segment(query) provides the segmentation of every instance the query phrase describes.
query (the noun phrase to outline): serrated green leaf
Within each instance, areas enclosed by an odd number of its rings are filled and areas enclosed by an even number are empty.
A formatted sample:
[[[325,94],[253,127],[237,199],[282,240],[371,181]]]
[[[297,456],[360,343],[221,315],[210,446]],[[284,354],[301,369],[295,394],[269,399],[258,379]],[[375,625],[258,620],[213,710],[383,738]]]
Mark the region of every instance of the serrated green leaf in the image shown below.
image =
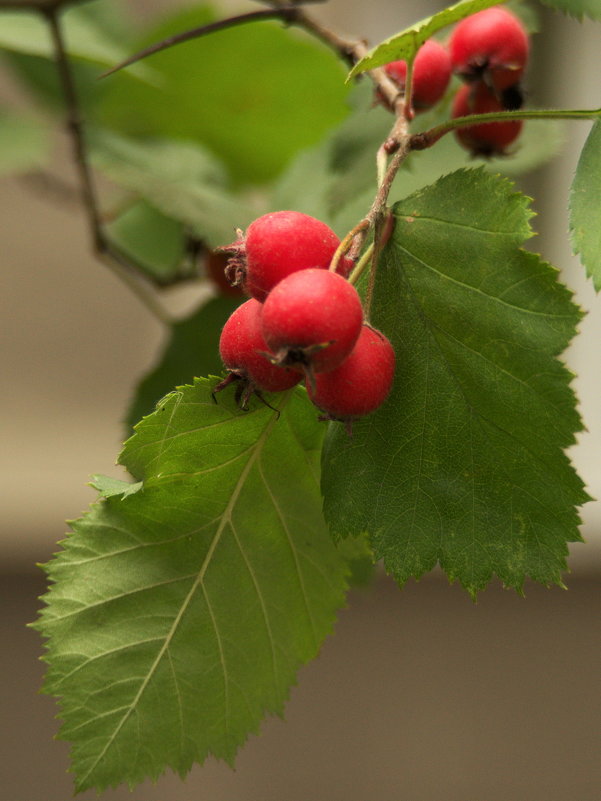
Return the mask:
[[[218,375],[222,369],[218,346],[221,329],[240,301],[229,297],[217,297],[209,300],[187,318],[173,324],[163,351],[159,357],[156,365],[139,383],[126,417],[126,423],[130,428],[139,420],[153,411],[157,402],[174,386],[191,382],[193,378],[202,375]]]
[[[459,2],[437,13],[418,22],[377,45],[365,56],[357,62],[349,73],[347,81],[364,71],[378,67],[397,59],[412,60],[420,47],[439,30],[479,11],[502,3],[502,0],[461,0]]]
[[[115,496],[125,497],[139,491],[143,486],[143,482],[137,482],[133,483],[98,474],[91,477],[90,486],[98,490],[99,494],[102,498],[107,498]]]
[[[116,183],[143,198],[166,216],[182,222],[212,247],[232,241],[236,227],[246,227],[257,215],[255,208],[227,190],[223,167],[215,157],[197,143],[158,139],[133,140],[108,131],[96,131],[90,138],[92,163]]]
[[[570,195],[570,228],[574,252],[579,254],[588,276],[592,278],[596,291],[601,290],[601,121],[597,121],[593,126],[580,156]]]
[[[373,304],[373,322],[391,338],[398,358],[393,393],[382,408],[355,425],[350,439],[339,424],[331,425],[324,449],[323,476],[324,510],[334,534],[346,536],[368,531],[375,554],[400,583],[423,574],[439,562],[451,580],[458,580],[474,596],[495,574],[508,586],[520,590],[527,575],[543,584],[560,583],[567,553],[566,542],[579,540],[576,506],[589,499],[563,451],[582,427],[566,367],[556,358],[568,344],[581,315],[553,268],[519,246],[530,234],[527,198],[515,193],[510,182],[479,170],[457,171],[395,205],[395,229],[379,267]]]
[[[49,156],[50,146],[48,131],[40,122],[26,115],[16,112],[0,109],[0,174],[23,171],[42,167],[46,162]]]
[[[202,143],[224,161],[235,184],[267,182],[276,176],[298,151],[319,141],[328,129],[340,122],[346,115],[344,69],[336,55],[302,32],[284,27],[279,22],[262,22],[230,29],[191,41],[152,56],[147,62],[163,77],[163,85],[155,90],[140,85],[133,90],[112,85],[103,103],[104,124],[130,135],[170,136]],[[215,15],[207,6],[197,6],[177,13],[148,33],[139,44],[143,47],[213,20]]]
[[[135,202],[107,226],[107,232],[112,242],[133,259],[140,269],[160,284],[167,284],[185,275],[186,271],[183,261],[185,241],[184,226],[180,222],[165,215],[145,201]]]
[[[37,627],[48,640],[46,691],[61,697],[62,737],[73,742],[71,756],[78,791],[157,778],[168,766],[182,775],[210,754],[231,762],[237,750],[266,714],[280,714],[300,665],[315,656],[344,599],[346,565],[324,527],[318,483],[319,453],[323,431],[302,389],[276,398],[281,415],[259,403],[243,414],[226,391],[215,404],[211,396],[212,383],[204,379],[170,394],[154,414],[144,420],[126,446],[120,459],[145,487],[129,497],[107,497],[73,525],[73,532],[47,568],[52,585]]]
[[[106,67],[112,66],[122,60],[128,55],[99,25],[95,24],[85,10],[75,8],[66,12],[63,18],[67,51],[70,57]],[[13,52],[54,60],[54,49],[49,28],[40,14],[23,11],[0,11],[0,48]],[[159,79],[156,73],[145,64],[136,64],[126,69],[128,73],[139,80],[155,86]]]
[[[580,20],[585,16],[595,20],[601,20],[601,4],[600,0],[540,0],[543,4],[555,9],[559,10]]]

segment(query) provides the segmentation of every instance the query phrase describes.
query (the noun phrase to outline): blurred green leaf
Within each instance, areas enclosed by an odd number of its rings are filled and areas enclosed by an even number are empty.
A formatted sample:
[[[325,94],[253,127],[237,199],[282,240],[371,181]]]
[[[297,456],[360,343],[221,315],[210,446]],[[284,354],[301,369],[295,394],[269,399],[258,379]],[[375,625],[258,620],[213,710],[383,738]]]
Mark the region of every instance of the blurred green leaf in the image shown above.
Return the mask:
[[[118,185],[135,193],[168,217],[183,223],[212,247],[232,241],[236,227],[245,227],[257,216],[256,209],[242,199],[227,190],[225,171],[217,159],[198,143],[149,138],[142,140],[124,137],[110,131],[93,131],[89,138],[92,163]]]
[[[64,27],[67,51],[70,57],[106,67],[112,66],[125,58],[128,54],[86,13],[85,9],[74,8],[67,11],[62,18]],[[39,14],[23,11],[0,11],[0,49],[54,60],[54,49],[48,25]],[[130,74],[143,81],[156,82],[157,76],[146,64],[136,64],[126,69]]]
[[[107,230],[110,238],[125,254],[129,255],[142,270],[159,283],[167,284],[186,274],[186,270],[182,263],[185,247],[184,227],[182,223],[165,215],[144,200],[134,203],[108,225]]]
[[[286,29],[276,22],[246,25],[187,42],[152,56],[145,61],[162,76],[163,84],[159,89],[140,85],[129,90],[116,84],[103,101],[103,123],[131,135],[172,136],[199,142],[208,147],[225,162],[235,183],[264,182],[274,177],[299,150],[319,141],[327,130],[346,116],[344,70],[337,58],[320,44],[298,30]],[[147,34],[134,50],[213,20],[215,15],[207,6],[200,6],[178,12],[162,25]]]
[[[101,0],[73,7],[63,19],[69,20],[67,30],[74,30],[73,22],[78,19],[89,40],[92,31],[96,31],[96,38],[103,42],[110,42],[109,52],[103,51],[106,57],[130,52],[131,26],[126,19],[125,6],[118,0]],[[37,102],[43,103],[53,109],[63,108],[65,102],[58,78],[55,61],[50,56],[50,51],[45,44],[38,55],[32,55],[22,51],[7,50],[5,54],[6,61],[22,83],[33,95]],[[88,115],[105,88],[105,83],[98,80],[98,63],[74,57],[70,64],[80,103]],[[124,70],[118,79],[129,87],[139,73]],[[45,42],[40,33],[33,39],[33,44]],[[144,74],[151,78],[152,71],[147,69]]]
[[[555,9],[559,10],[580,20],[585,16],[595,20],[601,20],[601,2],[598,0],[540,0],[543,4]]]
[[[0,108],[0,173],[21,172],[41,167],[45,165],[49,157],[50,143],[49,130],[41,123],[30,116]]]

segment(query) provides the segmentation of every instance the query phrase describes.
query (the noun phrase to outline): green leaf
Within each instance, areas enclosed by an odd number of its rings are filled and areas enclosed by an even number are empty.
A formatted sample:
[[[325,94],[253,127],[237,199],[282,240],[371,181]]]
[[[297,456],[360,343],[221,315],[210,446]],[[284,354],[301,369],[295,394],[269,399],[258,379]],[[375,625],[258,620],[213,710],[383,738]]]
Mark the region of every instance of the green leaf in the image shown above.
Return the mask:
[[[126,497],[138,491],[143,488],[143,482],[137,482],[133,483],[98,474],[91,477],[90,486],[98,490],[100,497],[105,498],[116,496]]]
[[[582,20],[583,16],[587,16],[594,20],[601,20],[601,4],[600,0],[540,0],[543,4],[555,9],[559,10],[576,18]]]
[[[331,424],[324,448],[323,476],[324,510],[334,535],[347,536],[368,531],[374,552],[400,583],[429,571],[439,562],[451,580],[458,580],[474,596],[495,574],[508,586],[520,590],[527,575],[543,584],[560,583],[567,554],[566,542],[579,540],[576,506],[589,499],[563,451],[582,427],[570,385],[571,374],[556,357],[567,347],[581,315],[553,268],[519,246],[530,234],[527,198],[514,193],[510,182],[480,170],[457,171],[395,205],[395,230],[379,264],[373,306],[372,322],[390,337],[397,355],[397,371],[391,396],[380,410],[355,424],[350,439],[340,424]]]
[[[174,137],[198,142],[209,148],[227,165],[231,178],[236,184],[265,182],[275,177],[299,150],[320,141],[325,132],[346,117],[344,70],[338,57],[303,32],[284,28],[278,21],[241,26],[187,42],[152,56],[146,62],[162,76],[162,87],[120,87],[112,84],[112,76],[106,79],[111,88],[104,101],[103,123],[132,136],[147,135]],[[206,7],[200,6],[178,12],[144,37],[139,46],[145,46],[211,21],[215,15]]]
[[[76,8],[67,11],[63,18],[67,50],[69,57],[107,67],[112,66],[125,58],[128,54],[98,25],[81,9]],[[39,14],[22,11],[0,11],[0,48],[17,53],[54,60],[54,49],[48,25]],[[136,64],[126,69],[130,75],[144,82],[148,82],[152,85],[156,84],[158,77],[146,64]],[[131,89],[131,83],[126,85]]]
[[[597,291],[601,290],[601,121],[597,121],[593,126],[580,156],[570,195],[570,227],[574,252],[580,254],[581,260]]]
[[[243,228],[257,216],[255,208],[225,189],[226,177],[222,166],[214,156],[197,143],[157,139],[133,140],[108,131],[96,131],[90,138],[92,163],[116,183],[143,198],[166,216],[182,222],[211,246],[222,245],[232,240],[236,227]]]
[[[184,227],[180,222],[164,215],[144,200],[134,203],[106,228],[110,238],[124,253],[129,255],[143,271],[159,283],[168,284],[189,273],[182,264],[185,244]],[[171,388],[172,384],[164,390]]]
[[[60,696],[63,725],[59,736],[72,742],[72,763],[78,791],[157,778],[168,766],[182,775],[210,754],[230,762],[249,734],[256,732],[264,714],[281,714],[299,666],[316,655],[344,599],[347,567],[324,527],[318,483],[319,454],[323,430],[302,389],[276,398],[281,415],[259,403],[242,414],[225,391],[214,404],[210,381],[203,379],[168,396],[126,445],[120,460],[145,486],[133,494],[107,497],[76,523],[62,550],[46,568],[52,584],[37,628],[48,638],[46,692]]]
[[[131,427],[139,420],[153,411],[157,402],[174,386],[191,382],[194,377],[219,373],[223,370],[218,348],[221,329],[228,318],[240,301],[226,297],[217,297],[211,299],[189,317],[176,323],[172,327],[166,344],[156,366],[142,379],[137,388],[126,418],[127,425]]]
[[[39,121],[21,113],[0,109],[0,174],[24,171],[42,167],[46,162],[49,156],[50,146],[48,131]]]
[[[420,47],[439,30],[479,11],[501,3],[497,0],[463,0],[437,13],[418,22],[377,45],[365,56],[356,63],[348,75],[347,81],[364,71],[378,67],[395,60],[412,60]]]

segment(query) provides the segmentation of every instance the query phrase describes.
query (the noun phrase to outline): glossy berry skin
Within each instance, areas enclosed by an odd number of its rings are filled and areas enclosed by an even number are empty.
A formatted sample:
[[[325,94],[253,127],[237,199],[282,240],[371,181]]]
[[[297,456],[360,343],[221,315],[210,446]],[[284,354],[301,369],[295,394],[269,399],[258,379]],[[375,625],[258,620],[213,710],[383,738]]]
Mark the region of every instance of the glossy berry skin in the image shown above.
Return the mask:
[[[280,363],[311,374],[334,369],[346,358],[353,348],[361,330],[363,314],[360,298],[355,288],[343,277],[331,271],[316,269],[308,269],[293,273],[279,283],[271,292],[263,305],[262,324],[263,336]]]
[[[412,95],[413,106],[416,112],[425,110],[436,104],[443,96],[448,86],[452,72],[450,56],[446,48],[436,40],[430,39],[424,43],[417,53],[413,64]],[[407,63],[403,60],[388,63],[385,66],[385,70],[389,77],[404,91],[407,68]]]
[[[521,120],[511,120],[506,122],[483,123],[462,128],[456,129],[455,134],[460,144],[474,155],[488,157],[506,154],[506,149],[519,135],[523,124]],[[460,87],[453,101],[452,112],[452,118],[474,114],[498,112],[504,110],[502,104],[483,82]]]
[[[379,331],[364,323],[357,343],[349,356],[336,370],[316,375],[313,388],[307,382],[307,392],[312,402],[328,415],[328,419],[349,420],[366,415],[378,408],[386,399],[390,391],[394,377],[395,361],[394,350],[389,340]]]
[[[459,22],[453,31],[449,41],[449,51],[454,71],[467,81],[483,80],[498,92],[515,85],[521,80],[528,59],[529,49],[528,36],[519,19],[503,7],[493,6],[470,16]]]
[[[241,283],[246,293],[262,302],[277,283],[295,271],[310,268],[328,268],[340,241],[332,229],[320,220],[300,212],[286,210],[263,215],[250,224],[240,240],[220,250],[231,253],[229,273],[236,283]],[[353,265],[349,259],[343,258],[337,271],[346,277]]]
[[[270,392],[284,391],[297,384],[301,378],[298,373],[273,364],[265,354],[269,349],[262,334],[261,322],[262,304],[254,299],[250,299],[235,309],[226,322],[222,330],[219,346],[220,355],[225,366],[233,376],[249,384],[247,396],[257,389]]]

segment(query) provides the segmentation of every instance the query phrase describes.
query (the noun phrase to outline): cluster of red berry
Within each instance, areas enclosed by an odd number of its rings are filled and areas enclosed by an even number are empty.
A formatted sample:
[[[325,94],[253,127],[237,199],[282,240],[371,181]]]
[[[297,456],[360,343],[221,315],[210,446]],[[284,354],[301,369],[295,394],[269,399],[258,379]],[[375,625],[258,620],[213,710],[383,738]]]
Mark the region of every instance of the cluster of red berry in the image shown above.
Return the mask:
[[[343,256],[335,272],[328,268],[341,241],[326,224],[308,215],[294,211],[280,211],[262,216],[250,224],[245,233],[239,232],[238,241],[219,249],[230,254],[226,272],[230,281],[241,286],[252,297],[236,309],[224,325],[220,340],[220,354],[229,376],[217,386],[216,391],[236,381],[239,401],[244,409],[252,393],[284,391],[304,379],[309,397],[323,413],[322,419],[350,421],[374,411],[385,400],[392,384],[395,360],[394,350],[386,337],[363,320],[362,304],[356,289],[347,279],[353,262]]]
[[[522,105],[522,94],[520,84],[528,58],[529,44],[527,33],[518,18],[501,6],[495,6],[467,17],[454,28],[448,43],[448,49],[437,40],[428,40],[419,50],[414,60],[412,86],[412,103],[416,114],[436,104],[444,96],[453,72],[466,82],[453,97],[452,117],[517,109]],[[521,120],[509,120],[505,122],[484,123],[458,129],[456,135],[460,144],[474,154],[483,156],[502,155],[519,134],[522,127]],[[404,92],[407,66],[405,61],[395,61],[384,66],[388,75]]]

